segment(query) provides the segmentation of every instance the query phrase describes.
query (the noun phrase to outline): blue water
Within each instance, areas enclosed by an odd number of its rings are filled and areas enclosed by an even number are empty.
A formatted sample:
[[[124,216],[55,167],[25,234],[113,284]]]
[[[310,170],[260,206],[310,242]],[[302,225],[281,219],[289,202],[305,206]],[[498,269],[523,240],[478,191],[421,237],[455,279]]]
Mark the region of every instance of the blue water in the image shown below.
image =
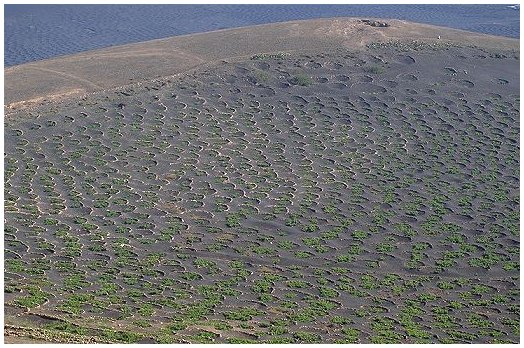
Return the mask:
[[[5,19],[5,47],[4,65],[10,66],[93,49],[178,35],[259,24],[303,19],[335,17],[372,17],[394,18],[503,36],[519,38],[519,10],[500,5],[5,5],[4,9]]]

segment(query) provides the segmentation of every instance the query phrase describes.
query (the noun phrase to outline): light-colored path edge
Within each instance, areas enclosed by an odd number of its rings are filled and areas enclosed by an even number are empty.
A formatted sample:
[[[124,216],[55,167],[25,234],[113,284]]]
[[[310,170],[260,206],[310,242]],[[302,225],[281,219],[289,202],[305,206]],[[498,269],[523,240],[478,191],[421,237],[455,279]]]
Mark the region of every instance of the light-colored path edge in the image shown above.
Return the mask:
[[[519,50],[519,40],[393,19],[377,19],[386,22],[391,26],[383,28],[375,27],[364,24],[360,18],[338,18],[295,21],[260,25],[179,36],[101,49],[4,68],[4,111],[5,115],[36,106],[101,91],[175,75],[203,66],[226,60],[244,58],[263,53],[309,51],[316,50],[321,51],[340,48],[353,49],[361,48],[371,42],[383,42],[393,40],[415,40],[438,41],[462,45],[476,46],[488,49]]]

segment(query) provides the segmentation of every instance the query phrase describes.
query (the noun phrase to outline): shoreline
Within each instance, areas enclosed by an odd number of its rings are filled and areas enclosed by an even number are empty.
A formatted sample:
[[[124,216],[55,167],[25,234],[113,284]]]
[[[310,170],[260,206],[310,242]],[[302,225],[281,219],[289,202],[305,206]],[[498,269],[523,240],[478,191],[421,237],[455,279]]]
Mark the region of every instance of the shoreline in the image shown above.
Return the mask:
[[[314,50],[360,49],[372,42],[379,42],[411,40],[457,44],[465,46],[472,45],[488,49],[507,50],[519,50],[520,40],[392,19],[365,18],[389,23],[388,28],[373,27],[362,22],[362,18],[344,18],[303,20],[259,25],[183,35],[100,49],[4,68],[5,84],[4,113],[8,114],[57,101],[136,84],[142,82],[171,77],[203,66],[216,64],[217,62],[248,58],[260,53],[294,52]]]

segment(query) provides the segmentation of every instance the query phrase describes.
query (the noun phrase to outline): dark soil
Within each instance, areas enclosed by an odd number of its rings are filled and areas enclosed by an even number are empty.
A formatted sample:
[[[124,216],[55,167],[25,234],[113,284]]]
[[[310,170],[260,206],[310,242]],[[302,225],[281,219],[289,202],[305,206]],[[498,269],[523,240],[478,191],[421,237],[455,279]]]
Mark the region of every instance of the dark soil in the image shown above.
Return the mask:
[[[362,50],[342,50],[318,53],[263,56],[235,63],[225,63],[164,81],[100,93],[78,101],[68,101],[55,110],[35,109],[29,119],[10,118],[5,124],[5,292],[8,305],[31,308],[30,312],[11,310],[9,317],[27,321],[36,327],[115,342],[276,343],[519,343],[519,61],[515,54],[448,45],[391,42]],[[37,316],[45,314],[58,318],[61,324]]]

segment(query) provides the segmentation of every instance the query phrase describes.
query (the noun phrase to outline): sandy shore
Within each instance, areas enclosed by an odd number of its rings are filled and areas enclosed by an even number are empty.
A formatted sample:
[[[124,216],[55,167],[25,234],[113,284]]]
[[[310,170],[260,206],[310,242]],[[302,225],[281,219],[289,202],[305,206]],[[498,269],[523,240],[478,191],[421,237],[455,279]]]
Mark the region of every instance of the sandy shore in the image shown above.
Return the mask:
[[[5,69],[5,97],[4,104],[6,114],[25,107],[48,102],[66,97],[76,96],[178,74],[195,68],[213,64],[223,60],[243,59],[259,53],[330,50],[338,48],[360,48],[371,42],[382,42],[392,40],[420,40],[471,45],[487,48],[507,50],[519,50],[519,40],[474,33],[422,24],[411,23],[399,20],[384,20],[391,26],[384,28],[372,27],[361,22],[359,18],[337,18],[280,23],[182,36],[102,49],[33,63],[29,63]]]

